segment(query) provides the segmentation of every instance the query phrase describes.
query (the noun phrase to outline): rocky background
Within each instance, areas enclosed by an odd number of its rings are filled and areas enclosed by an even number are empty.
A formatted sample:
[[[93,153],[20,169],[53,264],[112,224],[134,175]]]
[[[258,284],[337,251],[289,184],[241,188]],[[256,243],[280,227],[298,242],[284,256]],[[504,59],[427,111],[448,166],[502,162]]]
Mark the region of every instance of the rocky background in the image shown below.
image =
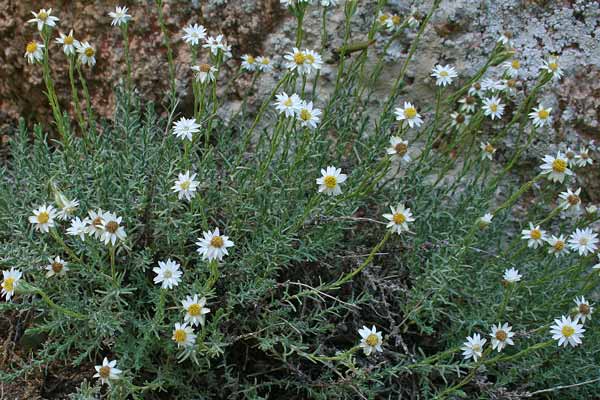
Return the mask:
[[[510,30],[514,36],[514,45],[524,68],[523,80],[534,79],[543,59],[550,53],[559,54],[565,77],[548,88],[543,98],[544,104],[553,108],[554,125],[542,133],[525,156],[524,166],[535,165],[542,153],[556,150],[561,142],[577,148],[595,138],[600,140],[600,3],[596,0],[445,0],[431,22],[407,75],[407,97],[419,105],[433,98],[433,85],[428,75],[432,66],[439,62],[454,64],[463,77],[472,73],[483,64],[499,33]],[[37,36],[34,26],[26,23],[31,16],[30,11],[49,6],[60,19],[59,29],[66,33],[72,28],[77,39],[90,41],[97,49],[97,65],[86,72],[97,113],[109,119],[114,109],[114,86],[122,79],[124,69],[122,39],[119,30],[111,26],[108,14],[117,4],[128,6],[134,19],[130,26],[131,52],[135,87],[145,99],[162,102],[168,86],[166,56],[154,1],[93,1],[49,0],[43,3],[31,0],[0,0],[0,133],[5,140],[21,116],[31,123],[35,121],[49,122],[51,114],[44,94],[40,66],[28,65],[23,55],[26,43]],[[292,47],[296,22],[277,0],[164,0],[163,8],[176,57],[178,92],[184,113],[191,103],[190,70],[191,55],[187,45],[181,41],[182,28],[190,23],[202,23],[211,35],[222,33],[233,47],[233,56],[220,79],[224,80],[236,71],[242,54],[268,55],[278,62],[283,54]],[[325,91],[330,85],[335,67],[331,51],[341,44],[343,9],[341,5],[328,11],[328,37],[325,69],[322,76]],[[51,48],[53,73],[63,108],[69,108],[68,64],[58,44]],[[395,77],[406,54],[411,37],[411,32],[390,47],[380,91],[387,94],[386,83]],[[352,27],[353,40],[363,38],[374,12],[376,0],[362,0],[360,10]],[[306,18],[306,47],[320,47],[320,7],[314,6]],[[235,108],[250,85],[251,76],[243,75],[228,88],[226,108]],[[600,201],[600,179],[597,164],[580,176],[592,201]],[[414,4],[423,13],[427,11],[431,1],[388,0],[387,11],[406,15]],[[258,84],[258,97],[265,95],[278,72],[273,77],[263,76]],[[380,49],[386,37],[381,37],[376,48]]]

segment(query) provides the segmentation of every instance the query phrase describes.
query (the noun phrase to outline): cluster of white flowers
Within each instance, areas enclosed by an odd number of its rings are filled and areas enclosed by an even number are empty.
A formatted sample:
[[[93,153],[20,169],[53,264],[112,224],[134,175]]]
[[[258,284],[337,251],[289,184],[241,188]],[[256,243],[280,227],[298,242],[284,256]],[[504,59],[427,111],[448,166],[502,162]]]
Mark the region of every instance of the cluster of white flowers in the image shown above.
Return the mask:
[[[290,96],[288,96],[284,91],[276,95],[276,100],[273,104],[278,112],[286,117],[295,117],[302,127],[306,127],[310,129],[316,129],[316,128],[320,121],[321,109],[315,108],[312,102],[307,102],[303,100],[295,93]]]
[[[323,62],[321,56],[317,52],[308,49],[302,50],[294,47],[291,52],[286,53],[284,58],[287,62],[286,66],[291,71],[297,71],[298,74],[303,75],[308,75],[321,69]]]
[[[252,55],[247,54],[242,57],[242,62],[241,66],[245,71],[252,72],[258,71],[259,72],[271,72],[274,66],[272,60],[267,56],[258,56],[256,57]]]

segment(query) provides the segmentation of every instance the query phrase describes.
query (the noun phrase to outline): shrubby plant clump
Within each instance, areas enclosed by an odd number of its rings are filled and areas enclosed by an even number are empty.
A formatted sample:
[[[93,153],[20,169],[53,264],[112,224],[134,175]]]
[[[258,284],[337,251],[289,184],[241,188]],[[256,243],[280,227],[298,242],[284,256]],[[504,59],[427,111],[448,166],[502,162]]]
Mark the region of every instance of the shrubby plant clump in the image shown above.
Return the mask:
[[[350,34],[358,0],[281,0],[298,21],[295,46],[285,55],[242,56],[238,74],[252,74],[255,86],[266,73],[278,77],[268,97],[258,99],[257,112],[248,111],[248,97],[233,115],[224,116],[217,88],[230,84],[222,78],[223,65],[238,62],[223,36],[210,37],[202,25],[190,25],[176,38],[165,29],[161,0],[155,1],[169,62],[166,114],[136,96],[131,79],[128,26],[134,22],[124,6],[109,14],[124,39],[124,84],[118,88],[118,106],[111,122],[95,116],[85,75],[92,72],[97,57],[94,45],[56,31],[66,26],[49,10],[41,9],[30,22],[39,34],[27,46],[25,57],[42,72],[58,138],[51,141],[38,124],[31,133],[23,122],[11,139],[9,161],[2,167],[0,220],[2,281],[2,319],[23,326],[17,337],[34,338],[40,344],[29,350],[6,350],[1,382],[16,382],[43,368],[57,375],[72,368],[88,373],[70,399],[248,398],[529,398],[589,399],[598,392],[599,337],[592,299],[599,280],[597,213],[578,184],[576,173],[595,166],[596,147],[591,142],[576,150],[565,148],[544,157],[538,168],[518,186],[509,177],[525,148],[552,120],[552,110],[537,101],[539,93],[563,75],[557,55],[542,62],[536,82],[520,81],[520,63],[508,33],[499,38],[486,64],[471,78],[447,64],[431,66],[437,96],[431,105],[403,90],[405,72],[440,1],[404,17],[387,13],[385,1],[372,2],[373,16],[367,42],[355,42]],[[339,49],[332,95],[322,96],[321,79],[330,7],[344,7],[345,44]],[[177,106],[172,48],[176,40],[183,40],[193,53],[193,112],[186,116]],[[379,100],[373,89],[381,76],[386,48],[407,34],[414,38],[390,92]],[[57,99],[48,58],[65,56],[70,68],[73,116],[65,111],[66,99]],[[310,50],[303,42],[303,21],[309,7],[322,7],[322,45]],[[508,134],[515,135],[516,147],[503,148]],[[375,41],[383,41],[383,53],[373,54]]]

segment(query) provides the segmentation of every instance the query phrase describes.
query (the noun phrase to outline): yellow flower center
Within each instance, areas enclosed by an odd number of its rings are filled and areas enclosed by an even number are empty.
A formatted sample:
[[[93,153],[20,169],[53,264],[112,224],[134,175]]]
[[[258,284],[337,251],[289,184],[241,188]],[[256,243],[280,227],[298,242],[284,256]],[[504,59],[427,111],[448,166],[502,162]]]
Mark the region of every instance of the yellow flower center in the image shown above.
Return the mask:
[[[211,65],[209,64],[200,64],[199,68],[201,72],[206,73],[208,73],[211,69]]]
[[[305,109],[302,109],[299,114],[301,119],[304,121],[309,121],[312,117],[312,116],[309,110]]]
[[[580,199],[579,196],[572,194],[574,195],[569,195],[567,198],[567,200],[570,205],[576,205],[580,203]]]
[[[401,17],[398,15],[394,15],[390,18],[392,19],[392,23],[395,25],[399,25],[401,21]]]
[[[578,310],[580,314],[584,315],[588,315],[590,312],[590,306],[587,304],[583,303],[579,305]]]
[[[306,61],[309,64],[313,64],[315,61],[315,57],[311,54],[307,54],[305,55]]]
[[[575,330],[572,326],[566,325],[562,327],[561,332],[563,336],[568,338],[572,336],[575,332]]]
[[[255,58],[253,56],[249,55],[247,58],[247,63],[252,64],[256,63],[255,62]]]
[[[554,172],[560,173],[564,173],[566,170],[567,166],[567,162],[561,159],[555,159],[552,163],[552,168]]]
[[[547,110],[543,109],[542,109],[538,111],[538,117],[541,119],[547,119],[549,116],[549,112]]]
[[[384,23],[388,20],[389,16],[387,14],[383,14],[379,16],[379,19],[380,23]]]
[[[177,342],[178,343],[184,343],[187,337],[187,333],[182,329],[176,329],[173,335],[173,340]]]
[[[536,229],[532,229],[530,233],[530,237],[535,240],[537,240],[541,239],[542,235],[540,230]]]
[[[408,146],[404,143],[399,143],[394,146],[397,155],[402,156],[404,156],[407,152]]]
[[[512,68],[515,69],[519,69],[520,67],[520,61],[515,59],[516,60],[512,60],[511,65]]]
[[[54,273],[59,273],[61,272],[63,268],[63,264],[59,262],[53,262],[51,265],[52,269]]]
[[[74,43],[74,39],[73,36],[69,35],[70,36],[66,36],[64,40],[64,44],[67,45],[72,45]]]
[[[486,152],[491,154],[494,153],[495,149],[492,145],[488,143],[488,145],[487,143],[484,149],[485,151]]]
[[[15,278],[9,277],[3,280],[2,287],[6,292],[13,292],[14,290],[14,286]]]
[[[297,65],[301,65],[305,63],[306,57],[302,52],[299,52],[294,54],[294,61]]]
[[[100,377],[104,379],[108,379],[110,377],[110,373],[111,369],[109,366],[103,366],[99,369],[98,373]]]
[[[38,19],[42,21],[46,21],[49,15],[44,11],[40,11],[38,14]]]
[[[373,347],[377,345],[379,342],[378,336],[372,333],[370,334],[369,334],[365,340],[366,344]]]
[[[410,119],[415,118],[417,114],[417,110],[413,107],[409,107],[405,109],[404,112],[405,117]]]
[[[88,57],[93,57],[95,52],[93,48],[89,47],[87,47],[84,52],[84,54]]]
[[[443,77],[445,77],[449,76],[448,72],[444,70],[440,71],[439,75]]]
[[[39,224],[44,224],[48,222],[49,220],[49,215],[47,212],[43,211],[44,212],[40,212],[37,216],[37,220]]]
[[[26,47],[26,52],[32,54],[36,51],[38,47],[36,42],[32,41],[28,43]]]
[[[288,107],[292,106],[293,102],[291,98],[289,98],[285,100],[283,104],[287,107]]]
[[[560,252],[561,251],[565,248],[565,243],[563,241],[559,240],[557,240],[553,247],[554,247],[555,250]]]
[[[265,65],[269,65],[270,63],[270,59],[268,57],[264,57],[261,61],[262,64]]]
[[[167,270],[163,273],[163,277],[166,279],[170,279],[172,276],[172,272],[169,270]]]
[[[202,311],[202,306],[199,304],[196,303],[189,306],[188,311],[189,315],[194,316],[200,316]]]
[[[579,239],[579,244],[582,246],[587,246],[589,242],[588,238],[584,237],[583,237]]]
[[[403,224],[406,220],[405,214],[398,212],[393,215],[393,220],[395,224]]]
[[[495,336],[496,339],[500,341],[504,341],[507,339],[508,335],[504,330],[497,330]]]
[[[481,346],[482,345],[476,344],[472,346],[472,351],[476,353],[482,352],[480,351],[482,350]]]
[[[110,233],[114,233],[118,230],[119,226],[119,224],[115,221],[111,221],[107,223],[105,229]]]
[[[186,190],[188,190],[190,186],[191,182],[189,181],[183,181],[180,185],[181,189]]]
[[[211,239],[210,244],[212,247],[219,248],[223,247],[224,243],[224,241],[221,236],[216,236]]]
[[[554,72],[558,69],[558,63],[555,61],[548,63],[548,67]]]
[[[495,103],[491,103],[489,107],[492,112],[497,112],[498,108],[498,105]]]
[[[329,189],[331,189],[335,188],[337,184],[337,180],[336,177],[332,176],[326,176],[323,181],[325,186]]]

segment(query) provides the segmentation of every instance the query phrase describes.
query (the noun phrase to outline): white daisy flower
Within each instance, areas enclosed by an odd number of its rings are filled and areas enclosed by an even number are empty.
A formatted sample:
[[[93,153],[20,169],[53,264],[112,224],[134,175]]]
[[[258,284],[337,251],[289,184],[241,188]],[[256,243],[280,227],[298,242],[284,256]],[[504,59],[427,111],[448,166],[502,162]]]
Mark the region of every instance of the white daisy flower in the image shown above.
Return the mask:
[[[533,120],[533,126],[538,127],[548,126],[552,122],[552,118],[550,115],[552,108],[546,108],[540,103],[537,108],[533,108],[533,112],[529,113],[529,117]]]
[[[283,113],[287,117],[293,117],[298,113],[303,102],[297,94],[293,94],[289,97],[284,91],[276,95],[276,100],[274,103],[275,108],[279,113]]]
[[[564,254],[568,254],[569,250],[567,246],[566,238],[562,235],[556,236],[552,235],[547,241],[550,246],[549,251],[548,249],[548,254],[553,254],[558,257]]]
[[[506,32],[501,33],[498,37],[497,42],[501,43],[506,46],[508,47],[512,47],[514,45],[513,44],[512,40],[513,36],[511,32],[506,31]]]
[[[559,56],[550,56],[547,60],[543,61],[542,65],[540,69],[542,69],[553,75],[553,80],[559,80],[562,78],[563,72],[559,64]]]
[[[401,138],[393,135],[390,139],[390,147],[386,150],[387,154],[391,156],[392,159],[401,161],[407,163],[411,161],[411,159],[408,153],[408,148],[409,142],[404,140]]]
[[[503,64],[505,69],[506,74],[513,79],[518,77],[521,67],[520,61],[518,59],[514,59],[510,61],[508,61]]]
[[[551,326],[552,339],[558,340],[558,346],[567,346],[569,343],[573,348],[582,343],[583,333],[585,330],[582,324],[577,323],[577,318],[574,322],[569,316],[562,316],[561,319],[554,319],[555,324]]]
[[[386,29],[389,25],[389,20],[391,19],[391,15],[380,11],[378,15],[377,20],[379,24],[386,27]]]
[[[565,209],[575,209],[579,211],[581,208],[581,197],[580,199],[581,188],[579,188],[574,192],[568,187],[566,192],[561,192],[559,195],[559,199],[563,201],[559,205]]]
[[[121,370],[117,368],[117,361],[115,360],[110,361],[105,357],[102,364],[98,366],[95,366],[96,374],[92,377],[99,378],[102,384],[106,384],[110,385],[110,381],[119,379],[122,372]]]
[[[506,88],[506,82],[502,80],[498,80],[491,78],[486,78],[481,81],[481,88],[482,92],[501,92],[505,90]]]
[[[478,221],[478,225],[480,229],[483,229],[490,225],[492,223],[493,215],[494,214],[488,213],[487,213],[480,217]]]
[[[224,36],[219,34],[216,38],[211,36],[207,38],[203,47],[209,49],[213,56],[217,56],[220,50],[223,54],[224,59],[232,57],[231,51],[231,47],[224,40]]]
[[[482,151],[481,159],[483,160],[487,159],[489,160],[493,160],[493,157],[497,149],[488,142],[484,143],[483,142],[479,145]]]
[[[203,63],[203,64],[192,66],[191,70],[195,72],[195,77],[196,81],[204,84],[206,82],[215,82],[215,74],[218,70],[213,66],[209,64]]]
[[[104,232],[103,228],[104,224],[105,213],[100,208],[96,211],[88,211],[89,219],[89,224],[86,229],[88,234],[96,239],[100,239]]]
[[[593,160],[589,153],[589,149],[585,148],[586,147],[581,147],[579,152],[576,156],[576,160],[577,166],[582,167],[593,164]]]
[[[513,328],[507,323],[501,324],[496,325],[493,325],[490,333],[492,346],[493,349],[501,352],[503,348],[509,345],[514,345],[514,340],[513,342],[512,337],[516,334],[510,330]]]
[[[436,78],[436,85],[446,87],[444,86],[450,85],[453,81],[453,79],[459,77],[456,71],[453,66],[447,65],[436,65],[432,70],[431,76]]]
[[[186,323],[181,324],[176,322],[175,325],[172,336],[173,341],[177,342],[177,347],[189,348],[195,345],[197,335],[194,333],[193,328]]]
[[[579,297],[580,298],[575,298],[574,302],[575,302],[577,306],[577,310],[576,321],[580,321],[583,325],[588,319],[591,320],[591,316],[593,312],[594,308],[583,296]]]
[[[184,319],[185,322],[191,324],[191,326],[196,326],[199,324],[204,326],[206,314],[210,312],[209,308],[205,307],[206,303],[206,298],[204,297],[200,298],[196,293],[194,296],[187,296],[187,298],[181,302],[186,313]]]
[[[545,231],[538,226],[534,226],[530,221],[529,225],[530,229],[526,229],[521,231],[521,238],[528,241],[527,245],[530,248],[536,249],[544,243],[545,239]]]
[[[303,51],[299,49],[294,47],[292,51],[285,54],[284,58],[287,62],[286,67],[291,71],[298,71],[298,73],[304,75],[308,75],[314,70],[321,69],[322,61],[320,55],[313,51],[308,49]]]
[[[273,65],[272,61],[269,57],[265,56],[258,56],[256,59],[257,67],[260,72],[267,73],[272,71],[273,69]]]
[[[450,114],[451,122],[451,126],[454,127],[458,127],[458,128],[468,124],[470,120],[470,116],[458,112],[454,112]]]
[[[59,34],[59,38],[55,38],[55,42],[63,45],[63,50],[64,54],[68,56],[76,54],[76,48],[79,44],[79,41],[76,40],[73,35],[73,31],[72,28],[67,36],[61,32]]]
[[[241,65],[244,70],[251,72],[255,71],[258,67],[257,63],[257,59],[254,56],[247,54],[243,56],[242,57],[242,61]]]
[[[568,162],[564,155],[559,151],[555,157],[548,155],[544,156],[542,160],[545,162],[540,167],[542,170],[542,174],[548,175],[548,179],[555,182],[563,183],[566,175],[570,176],[574,174],[568,167]]]
[[[566,157],[568,164],[569,167],[572,168],[578,166],[577,158],[577,154],[572,148],[568,147],[565,151],[564,156]]]
[[[316,182],[319,186],[318,192],[333,196],[336,196],[342,193],[340,185],[346,181],[347,175],[341,173],[341,169],[333,166],[329,166],[325,169],[321,169],[322,177],[316,179]]]
[[[305,65],[307,65],[309,69],[311,70],[307,72],[310,72],[314,70],[320,70],[322,67],[323,62],[321,57],[318,53],[314,51],[309,49],[305,49],[304,51],[305,59]]]
[[[37,25],[38,31],[42,31],[45,26],[52,27],[56,26],[56,22],[60,19],[51,15],[53,9],[49,9],[40,9],[37,13],[32,11],[34,18],[28,20],[28,23],[32,23]]]
[[[96,64],[96,60],[95,56],[96,52],[94,48],[90,44],[90,43],[86,41],[84,42],[79,42],[76,46],[78,54],[78,58],[81,64],[86,65],[90,67],[94,66]]]
[[[406,121],[410,128],[419,127],[423,122],[422,118],[415,107],[409,102],[405,102],[403,107],[396,108],[395,112],[396,116],[396,120],[401,121]]]
[[[401,25],[402,21],[402,17],[400,15],[394,14],[388,18],[386,22],[386,26],[389,31],[393,31],[398,29]]]
[[[358,330],[361,337],[360,346],[363,350],[365,355],[369,356],[374,352],[382,352],[383,350],[381,346],[383,338],[382,337],[382,333],[377,331],[374,325],[371,329],[365,326]]]
[[[32,41],[27,44],[26,49],[24,56],[27,60],[29,64],[33,64],[42,61],[44,56],[43,50],[45,46],[43,44],[36,41]]]
[[[29,217],[29,222],[34,225],[35,230],[46,233],[55,226],[55,220],[57,213],[54,207],[50,205],[43,205],[38,208],[32,211],[34,215]]]
[[[311,102],[305,103],[307,102],[302,101],[297,114],[297,118],[300,123],[302,127],[307,127],[311,129],[315,129],[320,121],[321,110],[317,108],[313,108],[313,103]]]
[[[474,96],[481,97],[482,93],[482,87],[480,82],[475,82],[469,88],[467,93],[469,95],[467,96],[476,97]]]
[[[410,208],[405,208],[404,204],[400,204],[396,207],[390,206],[391,214],[384,214],[383,217],[389,221],[386,226],[391,229],[391,231],[395,233],[400,234],[404,231],[409,231],[408,223],[414,222],[413,214],[411,213]]]
[[[155,284],[161,284],[161,289],[171,289],[175,286],[178,286],[181,280],[182,272],[180,269],[180,264],[167,258],[167,261],[159,261],[158,264],[160,266],[153,268],[153,272],[157,274],[153,280]]]
[[[184,199],[190,201],[195,195],[199,182],[195,180],[196,174],[191,175],[189,170],[184,173],[179,173],[178,178],[175,182],[175,184],[172,188],[173,191],[178,194],[178,200]]]
[[[593,254],[598,248],[597,243],[599,242],[597,234],[593,232],[591,228],[585,228],[583,229],[577,228],[576,231],[571,234],[569,240],[569,246],[571,250],[578,252],[580,256],[586,256],[589,254]]]
[[[127,14],[129,8],[125,7],[116,6],[115,11],[107,13],[112,18],[111,25],[114,26],[119,26],[127,24],[131,19],[131,15]]]
[[[506,282],[510,283],[514,283],[518,282],[522,279],[522,275],[519,272],[519,271],[514,268],[504,270],[503,278]]]
[[[197,252],[201,255],[203,260],[207,260],[211,261],[216,260],[221,261],[225,255],[229,255],[227,248],[234,246],[234,243],[230,240],[228,236],[224,236],[220,234],[219,228],[216,228],[213,232],[209,231],[203,232],[203,238],[199,238],[196,244],[198,247]]]
[[[185,34],[181,38],[188,44],[194,46],[198,45],[201,41],[205,40],[206,36],[206,29],[201,25],[195,24],[193,25],[189,25],[183,29]]]
[[[67,263],[58,256],[53,259],[49,257],[50,264],[44,267],[47,270],[46,277],[51,277],[56,275],[61,277],[65,275],[69,270]]]
[[[6,301],[10,301],[11,297],[14,295],[16,287],[19,285],[19,282],[22,277],[22,272],[12,266],[11,269],[3,271],[3,280],[0,286],[1,290],[0,294],[5,296]]]
[[[104,244],[108,244],[109,242],[114,246],[117,240],[123,241],[127,236],[124,228],[120,225],[122,221],[122,218],[110,212],[106,212],[103,216],[103,224],[102,226],[103,232],[100,238],[100,240],[104,242]]]
[[[76,199],[70,200],[60,193],[57,197],[57,204],[60,209],[57,213],[58,220],[68,220],[72,218],[74,213],[79,205],[79,201]]]
[[[483,106],[482,106],[485,115],[490,117],[494,121],[496,118],[501,119],[504,112],[505,105],[501,101],[497,96],[491,96],[493,97],[483,99]]]
[[[464,97],[459,100],[460,106],[460,111],[471,114],[474,113],[477,103],[477,101],[475,97],[471,95],[469,95]]]
[[[195,118],[186,119],[184,116],[174,123],[173,129],[173,133],[177,138],[182,140],[185,139],[192,141],[193,135],[200,132],[201,125],[196,122]]]
[[[591,215],[595,214],[598,210],[598,207],[595,205],[588,205],[590,206],[586,207],[586,212]]]
[[[71,220],[71,225],[66,231],[67,234],[73,236],[79,236],[82,241],[85,241],[85,237],[88,232],[88,226],[91,222],[87,217],[82,221],[79,217],[75,217],[75,218]]]
[[[472,359],[477,363],[478,358],[482,357],[484,345],[488,341],[482,337],[477,333],[472,336],[466,337],[467,341],[463,343],[463,347],[461,347],[462,352],[464,359],[474,358]]]

